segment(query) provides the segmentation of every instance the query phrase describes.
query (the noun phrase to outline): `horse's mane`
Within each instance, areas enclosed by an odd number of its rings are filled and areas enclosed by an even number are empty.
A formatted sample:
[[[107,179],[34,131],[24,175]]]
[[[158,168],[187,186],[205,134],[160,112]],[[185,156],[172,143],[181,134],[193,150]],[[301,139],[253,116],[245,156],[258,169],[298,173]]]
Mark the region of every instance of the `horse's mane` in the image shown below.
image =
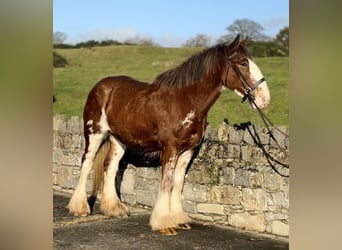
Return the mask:
[[[181,87],[190,86],[201,81],[204,77],[211,76],[222,71],[228,59],[229,55],[229,46],[225,43],[223,43],[209,48],[191,57],[185,61],[177,67],[169,70],[157,76],[153,82],[153,84],[158,85],[162,85],[170,87]],[[239,48],[238,50],[250,59],[250,55],[246,48],[243,44],[240,44]]]

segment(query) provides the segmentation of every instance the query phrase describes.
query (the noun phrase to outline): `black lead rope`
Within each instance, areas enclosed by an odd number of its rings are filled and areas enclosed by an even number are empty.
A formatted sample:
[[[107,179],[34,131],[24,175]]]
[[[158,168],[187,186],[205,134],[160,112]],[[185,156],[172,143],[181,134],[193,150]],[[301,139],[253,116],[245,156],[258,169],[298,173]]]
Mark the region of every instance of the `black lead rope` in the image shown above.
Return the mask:
[[[246,91],[246,94],[243,96],[242,101],[243,103],[247,99],[254,105],[258,112],[266,128],[269,135],[276,144],[279,149],[284,153],[284,156],[288,157],[286,150],[282,148],[270,129],[270,125],[271,126],[285,136],[290,137],[278,128],[275,128],[273,123],[270,120],[261,110],[255,103],[255,97],[252,92],[261,84],[265,81],[264,77],[258,80],[251,88],[247,83],[244,77],[238,68],[235,63],[230,60],[232,68],[237,74],[242,84]],[[257,132],[253,124],[254,135],[249,127],[250,123],[239,126],[247,129],[257,146],[261,149],[272,169],[282,177],[290,177],[287,175],[280,173],[278,169],[274,166],[273,162],[278,164],[287,169],[289,169],[289,164],[282,163],[275,159],[268,153],[263,145]],[[226,78],[228,74],[228,70],[227,69]]]
[[[270,125],[271,126],[285,136],[289,137],[288,135],[279,129],[274,127],[274,124],[270,120],[261,110],[255,103],[255,97],[252,92],[261,84],[265,81],[264,77],[258,80],[251,88],[247,83],[244,77],[238,68],[235,63],[231,62],[232,68],[238,75],[242,84],[246,90],[246,94],[243,96],[242,101],[243,103],[247,99],[254,105],[258,112],[266,128],[269,135],[276,144],[279,149],[284,153],[284,156],[288,157],[286,150],[282,148],[270,129]],[[274,166],[273,162],[278,164],[287,169],[289,169],[289,164],[282,163],[275,159],[268,153],[263,145],[257,132],[253,124],[254,135],[252,132],[249,127],[250,126],[245,126],[256,144],[261,149],[272,169],[282,177],[290,177],[287,175],[280,173],[278,169]],[[251,125],[251,123],[248,124]]]
[[[264,146],[261,142],[260,138],[256,130],[254,125],[251,126],[253,126],[254,134],[253,134],[250,129],[247,125],[246,127],[249,133],[258,147],[261,148],[261,149],[272,169],[281,176],[284,177],[289,177],[289,175],[287,175],[280,173],[278,169],[276,168],[272,162],[272,161],[278,164],[287,169],[289,169],[289,164],[287,164],[280,162],[272,157],[266,150]],[[270,124],[275,129],[284,135],[284,136],[289,137],[286,133],[279,129],[274,127],[274,125],[270,120],[261,110],[255,103],[253,98],[248,97],[249,101],[251,101],[257,109],[260,116],[265,125],[267,132],[276,144],[279,149],[283,152],[286,157],[289,157],[286,151],[283,147],[282,148],[270,129]],[[251,123],[248,124],[251,125]]]
[[[272,157],[266,150],[264,146],[261,142],[261,140],[258,134],[254,125],[252,125],[253,131],[254,133],[251,131],[249,126],[246,126],[247,129],[249,133],[253,139],[255,143],[262,151],[267,161],[273,170],[278,174],[283,177],[289,177],[289,175],[284,174],[279,171],[275,166],[273,163],[273,162],[278,164],[287,169],[289,169],[289,165],[281,162]]]

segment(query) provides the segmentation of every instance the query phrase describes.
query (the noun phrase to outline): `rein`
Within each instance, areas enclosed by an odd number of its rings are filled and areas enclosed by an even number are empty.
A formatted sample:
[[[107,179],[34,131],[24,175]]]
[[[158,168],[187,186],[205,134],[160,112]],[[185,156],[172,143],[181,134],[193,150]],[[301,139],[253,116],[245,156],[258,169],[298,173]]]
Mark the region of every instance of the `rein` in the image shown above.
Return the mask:
[[[286,157],[288,157],[288,153],[286,152],[285,148],[281,147],[279,143],[271,131],[270,126],[271,126],[276,130],[288,138],[290,136],[278,128],[274,127],[274,125],[261,109],[256,105],[255,101],[255,97],[253,91],[261,84],[265,81],[264,77],[260,79],[251,87],[247,84],[247,82],[245,78],[239,69],[233,61],[229,57],[229,61],[233,69],[237,74],[242,84],[246,91],[245,95],[243,96],[242,101],[243,103],[247,99],[255,106],[267,130],[267,132],[280,150],[281,150]],[[273,158],[266,150],[261,142],[259,137],[253,125],[254,131],[254,137],[248,126],[246,126],[246,124],[242,127],[246,127],[257,145],[261,148],[264,155],[271,166],[278,174],[284,177],[290,177],[287,175],[281,174],[275,167],[272,163],[273,161],[288,169],[289,169],[289,164],[282,163]],[[226,74],[228,75],[229,66]],[[247,125],[251,125],[251,123],[247,124]]]

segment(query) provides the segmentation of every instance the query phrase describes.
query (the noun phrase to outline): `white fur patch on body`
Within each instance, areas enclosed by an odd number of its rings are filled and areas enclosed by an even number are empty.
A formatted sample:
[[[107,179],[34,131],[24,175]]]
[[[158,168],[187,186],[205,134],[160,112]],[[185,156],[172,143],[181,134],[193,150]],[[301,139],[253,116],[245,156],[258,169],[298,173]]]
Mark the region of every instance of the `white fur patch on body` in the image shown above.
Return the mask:
[[[104,132],[112,131],[111,130],[108,123],[106,114],[104,108],[104,106],[101,110],[101,115],[100,122],[98,123],[101,128],[101,132],[103,133]]]
[[[93,120],[88,120],[86,124],[88,127],[90,133],[91,133],[95,132],[93,130],[92,124],[93,126]]]
[[[243,97],[244,95],[242,93],[235,89],[234,91],[238,96]]]
[[[195,116],[195,113],[192,109],[186,116],[182,122],[182,125],[185,126],[190,126],[192,123]]]

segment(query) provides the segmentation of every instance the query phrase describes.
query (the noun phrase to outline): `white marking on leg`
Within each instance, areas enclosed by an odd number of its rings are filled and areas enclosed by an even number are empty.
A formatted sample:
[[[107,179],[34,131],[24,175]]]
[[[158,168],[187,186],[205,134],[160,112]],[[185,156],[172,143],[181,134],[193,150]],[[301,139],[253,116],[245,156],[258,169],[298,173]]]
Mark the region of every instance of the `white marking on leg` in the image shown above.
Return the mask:
[[[150,224],[152,228],[152,230],[156,230],[168,228],[174,228],[178,225],[173,222],[171,217],[170,210],[170,196],[173,184],[173,170],[175,166],[177,161],[177,157],[171,157],[165,167],[168,171],[162,179],[160,183],[159,191],[157,200],[153,209],[150,220]]]
[[[101,144],[104,137],[104,134],[91,134],[89,137],[89,144],[88,151],[85,155],[85,158],[82,164],[79,180],[71,199],[68,206],[70,213],[75,214],[73,215],[80,216],[78,215],[84,216],[90,214],[90,210],[89,206],[87,202],[86,191],[86,185],[89,173],[92,168],[94,159],[97,151]]]
[[[161,188],[160,189],[158,195],[158,197],[152,212],[150,220],[150,224],[152,228],[152,230],[157,230],[165,228],[172,228],[178,226],[172,222],[170,216],[170,206],[169,208],[170,200],[170,192]]]
[[[175,169],[174,178],[174,184],[173,189],[171,195],[170,203],[171,217],[173,219],[174,223],[178,225],[180,224],[184,224],[189,222],[189,218],[185,212],[184,214],[183,208],[181,203],[182,195],[182,191],[184,183],[185,173],[188,165],[190,161],[193,154],[193,150],[191,150],[184,152],[179,158]]]
[[[112,136],[110,136],[109,139],[112,145],[110,146],[115,148],[112,153],[114,155],[109,155],[111,159],[104,174],[104,181],[103,190],[101,198],[101,211],[106,215],[116,217],[127,217],[128,213],[128,210],[125,205],[122,204],[117,195],[115,182],[120,160],[124,154],[125,150],[125,146],[123,145],[117,140]]]

